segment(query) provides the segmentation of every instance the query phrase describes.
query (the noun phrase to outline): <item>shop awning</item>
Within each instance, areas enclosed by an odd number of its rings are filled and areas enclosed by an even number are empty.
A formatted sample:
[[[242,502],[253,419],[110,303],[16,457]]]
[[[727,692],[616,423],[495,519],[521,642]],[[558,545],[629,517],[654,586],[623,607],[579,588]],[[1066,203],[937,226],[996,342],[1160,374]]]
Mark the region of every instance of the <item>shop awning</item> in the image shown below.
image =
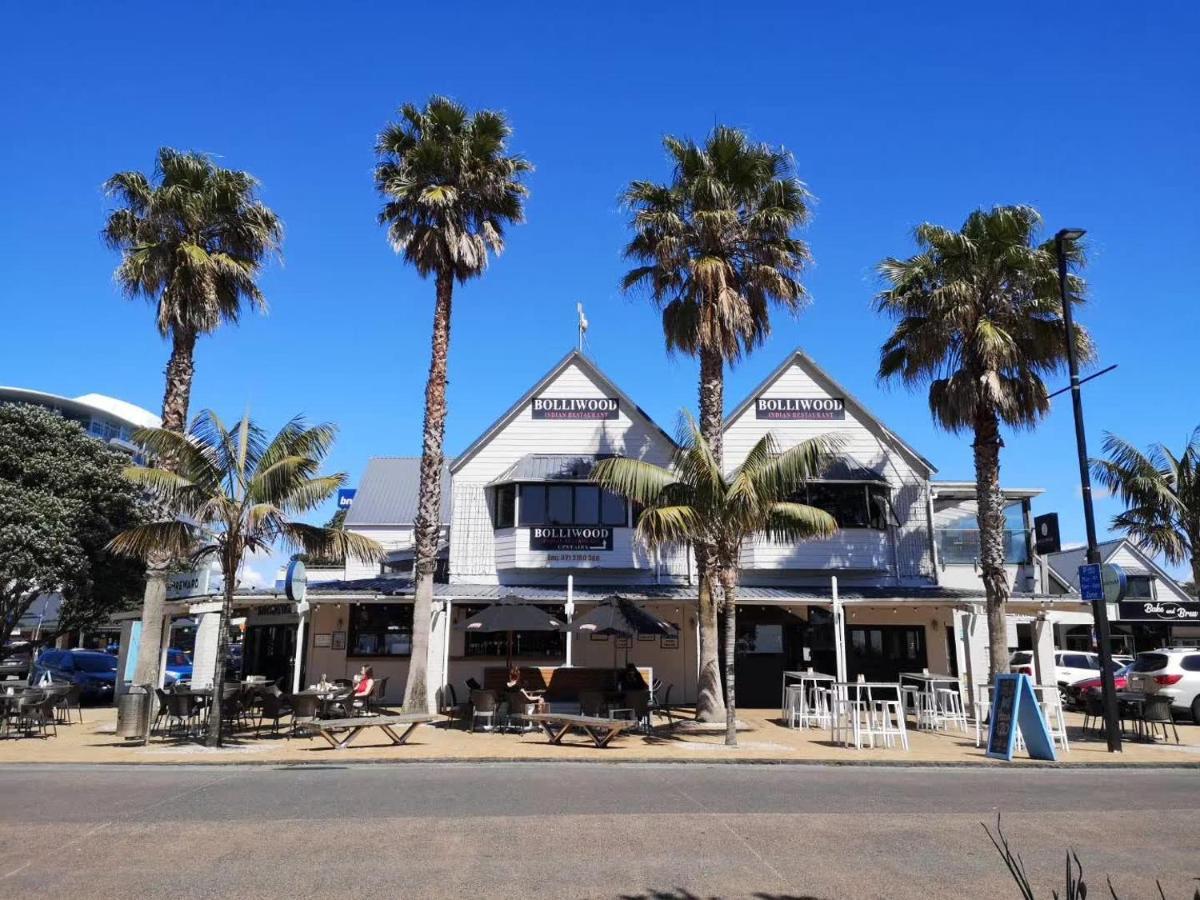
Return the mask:
[[[611,458],[616,454],[569,455],[557,454],[526,454],[490,483],[492,485],[517,482],[587,481],[596,463],[602,459]]]

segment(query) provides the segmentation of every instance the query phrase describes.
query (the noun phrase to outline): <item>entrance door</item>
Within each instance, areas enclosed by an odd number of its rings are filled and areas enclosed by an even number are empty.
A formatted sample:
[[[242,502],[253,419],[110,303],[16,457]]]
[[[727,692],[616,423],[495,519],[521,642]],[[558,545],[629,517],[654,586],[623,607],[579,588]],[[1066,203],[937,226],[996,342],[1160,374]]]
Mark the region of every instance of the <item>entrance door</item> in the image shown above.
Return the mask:
[[[876,625],[847,626],[847,675],[850,680],[855,680],[861,673],[867,681],[895,682],[902,672],[919,671],[927,666],[927,655],[924,626]]]
[[[787,669],[800,668],[801,637],[805,622],[786,610],[776,607],[739,607],[735,653],[736,673],[736,702],[738,707],[751,708],[779,708],[782,674]]]
[[[289,691],[296,644],[297,625],[293,624],[265,624],[247,626],[243,655],[243,674],[264,676],[272,682],[282,677],[287,679]]]

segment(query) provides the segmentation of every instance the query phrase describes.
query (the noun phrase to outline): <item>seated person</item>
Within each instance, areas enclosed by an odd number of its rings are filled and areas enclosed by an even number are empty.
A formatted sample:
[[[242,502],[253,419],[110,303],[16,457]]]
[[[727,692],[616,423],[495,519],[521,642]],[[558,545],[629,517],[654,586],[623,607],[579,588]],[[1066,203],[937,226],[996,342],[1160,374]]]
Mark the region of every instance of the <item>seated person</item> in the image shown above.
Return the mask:
[[[621,691],[647,690],[648,686],[637,667],[632,663],[627,663],[626,667],[621,671],[618,677],[618,686]]]
[[[538,708],[544,708],[544,691],[529,691],[522,686],[520,670],[516,666],[512,666],[509,670],[506,685],[506,691],[511,695],[519,694],[524,698],[528,705]]]
[[[369,695],[374,687],[373,667],[364,664],[354,679],[354,687],[353,696],[356,698],[363,698]]]

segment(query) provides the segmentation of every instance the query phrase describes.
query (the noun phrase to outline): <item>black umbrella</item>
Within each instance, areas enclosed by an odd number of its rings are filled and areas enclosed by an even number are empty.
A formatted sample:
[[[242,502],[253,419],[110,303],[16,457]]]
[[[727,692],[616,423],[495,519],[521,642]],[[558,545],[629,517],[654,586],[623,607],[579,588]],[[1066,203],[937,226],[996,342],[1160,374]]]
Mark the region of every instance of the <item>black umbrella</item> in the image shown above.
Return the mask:
[[[520,631],[558,631],[566,627],[563,623],[536,606],[515,599],[501,601],[489,606],[467,619],[455,625],[455,630],[486,633],[507,632],[507,667],[512,668],[513,632]]]
[[[575,619],[569,629],[574,632],[593,634],[627,636],[646,634],[676,636],[679,632],[675,626],[620,595],[612,595],[601,600],[591,611]],[[616,665],[616,648],[614,644],[614,669]],[[628,648],[626,648],[626,660],[628,663]]]

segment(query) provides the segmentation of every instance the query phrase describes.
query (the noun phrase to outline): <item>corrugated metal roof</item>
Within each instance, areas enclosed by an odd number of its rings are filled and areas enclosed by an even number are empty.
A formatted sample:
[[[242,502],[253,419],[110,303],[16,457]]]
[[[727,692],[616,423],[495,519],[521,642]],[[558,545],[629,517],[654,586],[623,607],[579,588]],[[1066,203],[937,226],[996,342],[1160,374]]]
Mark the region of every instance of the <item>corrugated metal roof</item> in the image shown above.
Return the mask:
[[[514,482],[581,481],[588,480],[596,462],[602,459],[611,458],[613,454],[572,455],[556,454],[525,454],[507,470],[490,483],[495,484]]]
[[[413,525],[417,512],[420,477],[420,457],[375,457],[370,460],[358,486],[356,495],[346,517],[346,526],[367,525]],[[451,496],[449,466],[447,461],[442,468],[441,523],[447,526],[451,520]]]

